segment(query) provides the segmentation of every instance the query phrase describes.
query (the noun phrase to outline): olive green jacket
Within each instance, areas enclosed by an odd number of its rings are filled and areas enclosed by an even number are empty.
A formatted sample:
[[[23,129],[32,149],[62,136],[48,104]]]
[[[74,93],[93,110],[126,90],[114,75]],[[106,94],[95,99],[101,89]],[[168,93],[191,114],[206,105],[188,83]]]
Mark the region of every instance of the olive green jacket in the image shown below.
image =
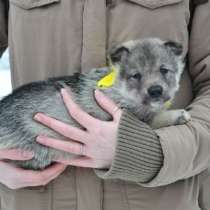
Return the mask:
[[[17,190],[12,190],[0,184],[0,202],[2,210],[121,210],[205,210],[210,209],[210,180],[207,168],[210,160],[210,2],[203,0],[89,0],[0,0],[0,55],[9,45],[13,88],[28,82],[56,76],[67,75],[77,72],[87,72],[93,67],[100,67],[106,65],[106,53],[112,45],[132,39],[138,39],[148,37],[157,37],[177,41],[182,43],[187,60],[187,65],[182,77],[180,90],[176,96],[173,108],[188,108],[193,119],[185,125],[175,126],[153,130],[148,126],[134,117],[131,113],[124,111],[119,126],[116,153],[110,169],[98,170],[70,167],[56,179],[46,186],[42,187],[29,187]]]

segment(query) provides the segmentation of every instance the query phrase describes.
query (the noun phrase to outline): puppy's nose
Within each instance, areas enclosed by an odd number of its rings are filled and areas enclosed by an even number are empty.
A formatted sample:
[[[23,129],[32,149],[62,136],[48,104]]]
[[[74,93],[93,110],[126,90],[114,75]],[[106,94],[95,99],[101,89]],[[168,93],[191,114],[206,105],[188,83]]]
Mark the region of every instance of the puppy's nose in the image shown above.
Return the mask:
[[[155,86],[151,86],[148,90],[148,94],[149,94],[151,98],[159,98],[162,94],[163,92],[163,88],[159,85],[153,85]]]

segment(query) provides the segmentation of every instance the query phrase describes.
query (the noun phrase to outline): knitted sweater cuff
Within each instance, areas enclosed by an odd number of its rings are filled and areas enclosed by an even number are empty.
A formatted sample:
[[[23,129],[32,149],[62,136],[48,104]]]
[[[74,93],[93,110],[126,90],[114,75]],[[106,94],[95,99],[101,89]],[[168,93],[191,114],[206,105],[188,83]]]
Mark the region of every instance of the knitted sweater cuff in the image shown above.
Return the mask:
[[[157,175],[161,168],[163,164],[163,154],[159,139],[156,133],[152,130],[150,126],[143,122],[138,120],[134,115],[125,110],[122,115],[120,121],[118,130],[117,143],[114,159],[109,169],[95,169],[96,175],[104,179],[120,179],[128,181],[143,183],[149,182],[153,178]]]

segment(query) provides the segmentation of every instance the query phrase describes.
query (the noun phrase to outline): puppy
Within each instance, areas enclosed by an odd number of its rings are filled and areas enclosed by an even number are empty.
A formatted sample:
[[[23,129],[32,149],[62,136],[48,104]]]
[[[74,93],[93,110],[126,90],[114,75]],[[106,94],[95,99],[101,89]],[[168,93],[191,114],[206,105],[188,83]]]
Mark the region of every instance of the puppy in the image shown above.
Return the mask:
[[[34,159],[26,161],[9,161],[21,167],[31,169],[42,169],[50,165],[55,158],[63,158],[68,159],[73,157],[72,154],[43,146],[35,141],[36,136],[40,134],[62,139],[66,140],[55,132],[33,120],[34,114],[38,112],[46,113],[47,115],[74,126],[81,127],[69,115],[64,105],[60,95],[60,89],[67,86],[71,89],[73,99],[77,103],[87,112],[93,116],[102,120],[111,120],[111,116],[102,110],[95,101],[93,93],[96,88],[100,89],[121,107],[127,109],[134,114],[141,120],[149,124],[154,128],[185,123],[191,118],[185,110],[173,110],[167,111],[166,106],[172,101],[179,86],[179,82],[184,66],[181,45],[175,42],[149,38],[149,39],[130,41],[118,46],[111,50],[110,55],[114,70],[108,67],[91,70],[88,74],[75,74],[72,76],[67,76],[49,79],[45,81],[38,81],[24,85],[14,90],[13,93],[7,96],[0,101],[0,149],[8,149],[17,148],[34,152]],[[105,77],[110,75],[110,70],[114,75],[113,83],[107,87],[100,87],[99,83]]]

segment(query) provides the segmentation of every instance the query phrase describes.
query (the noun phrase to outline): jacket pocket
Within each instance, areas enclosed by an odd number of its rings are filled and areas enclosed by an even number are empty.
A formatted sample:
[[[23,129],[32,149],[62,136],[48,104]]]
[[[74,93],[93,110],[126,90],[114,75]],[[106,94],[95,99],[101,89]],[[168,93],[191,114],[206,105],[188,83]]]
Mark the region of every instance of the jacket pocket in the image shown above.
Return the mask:
[[[15,5],[23,9],[32,9],[38,7],[48,6],[48,5],[60,2],[60,0],[10,0],[10,3]]]
[[[164,6],[176,4],[181,2],[184,0],[128,0],[128,1],[138,4],[142,6],[150,9],[154,9]]]
[[[0,190],[1,206],[0,210],[50,210],[51,208],[51,192],[49,188],[43,191],[42,188],[38,187],[33,188],[25,188],[13,190],[8,188],[2,184],[0,184]]]

